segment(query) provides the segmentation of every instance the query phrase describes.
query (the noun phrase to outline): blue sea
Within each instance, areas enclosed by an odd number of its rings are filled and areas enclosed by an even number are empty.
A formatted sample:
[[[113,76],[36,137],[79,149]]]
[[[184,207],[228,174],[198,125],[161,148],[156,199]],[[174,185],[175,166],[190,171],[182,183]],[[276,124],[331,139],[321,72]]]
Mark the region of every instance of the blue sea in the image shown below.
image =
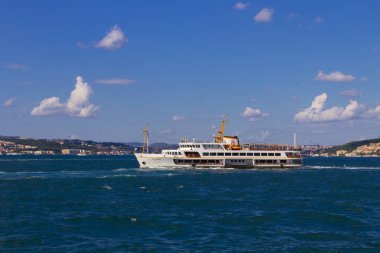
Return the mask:
[[[84,157],[66,156],[0,156],[0,252],[380,252],[380,158],[304,158],[304,168],[287,170],[179,169],[139,169],[134,156],[88,156]]]

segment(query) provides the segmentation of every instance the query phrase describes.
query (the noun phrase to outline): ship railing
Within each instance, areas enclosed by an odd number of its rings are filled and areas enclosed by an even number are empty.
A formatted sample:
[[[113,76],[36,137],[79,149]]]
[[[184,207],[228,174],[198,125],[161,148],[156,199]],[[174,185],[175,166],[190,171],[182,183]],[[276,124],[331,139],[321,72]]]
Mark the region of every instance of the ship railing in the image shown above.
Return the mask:
[[[190,140],[186,139],[182,139],[179,143],[203,143],[207,144],[210,143],[215,143],[214,141],[206,140],[194,140],[196,139]]]

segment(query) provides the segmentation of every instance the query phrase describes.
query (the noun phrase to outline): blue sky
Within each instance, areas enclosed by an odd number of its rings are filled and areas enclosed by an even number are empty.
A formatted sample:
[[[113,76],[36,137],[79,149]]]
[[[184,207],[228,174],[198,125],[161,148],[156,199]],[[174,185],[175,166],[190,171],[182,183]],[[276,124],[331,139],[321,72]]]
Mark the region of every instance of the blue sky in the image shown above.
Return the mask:
[[[148,125],[151,132],[151,141],[174,143],[182,137],[202,139],[210,139],[215,132],[223,115],[228,115],[227,134],[238,134],[244,142],[291,143],[295,131],[300,144],[337,144],[352,140],[378,137],[380,133],[380,95],[379,84],[380,64],[379,1],[221,1],[141,1],[10,1],[2,0],[0,7],[0,135],[17,135],[40,138],[64,138],[71,137],[104,141],[141,141],[141,128]]]

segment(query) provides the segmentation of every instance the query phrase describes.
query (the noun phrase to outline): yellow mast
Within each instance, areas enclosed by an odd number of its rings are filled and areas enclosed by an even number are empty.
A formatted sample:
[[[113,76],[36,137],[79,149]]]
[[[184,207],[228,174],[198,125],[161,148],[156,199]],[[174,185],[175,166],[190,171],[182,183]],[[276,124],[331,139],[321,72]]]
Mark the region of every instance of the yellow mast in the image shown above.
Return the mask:
[[[148,129],[146,126],[143,130],[144,136],[144,142],[142,148],[142,153],[149,152],[148,147],[149,136],[148,135]]]
[[[216,143],[221,143],[222,141],[223,135],[224,133],[225,125],[227,121],[226,117],[225,116],[222,120],[220,129],[219,129],[217,138],[216,139]]]

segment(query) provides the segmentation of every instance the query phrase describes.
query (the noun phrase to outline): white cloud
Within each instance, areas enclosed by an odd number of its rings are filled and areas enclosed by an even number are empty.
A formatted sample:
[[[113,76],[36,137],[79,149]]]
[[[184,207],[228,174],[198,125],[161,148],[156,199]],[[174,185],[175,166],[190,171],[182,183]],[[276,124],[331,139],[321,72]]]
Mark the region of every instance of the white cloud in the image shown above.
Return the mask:
[[[255,22],[260,23],[268,23],[272,21],[273,17],[273,13],[274,13],[273,9],[269,8],[265,8],[258,12],[254,18]]]
[[[345,107],[340,107],[336,106],[326,109],[324,109],[327,98],[327,94],[323,93],[315,98],[312,103],[310,107],[306,108],[295,115],[294,120],[297,122],[323,122],[334,121],[349,120],[359,118],[360,114],[365,107],[354,100],[350,100],[350,103]]]
[[[361,95],[361,92],[355,89],[351,89],[353,90],[346,90],[341,92],[340,94],[344,96],[352,97],[356,97]]]
[[[58,97],[50,97],[52,98],[47,98],[42,100],[39,105],[40,106],[35,107],[31,112],[31,115],[38,116],[45,116],[57,114],[65,112],[64,111],[64,104],[60,103],[60,98]]]
[[[371,109],[368,110],[364,115],[365,118],[379,118],[380,120],[380,105],[376,106],[375,108]]]
[[[239,2],[235,4],[234,7],[234,8],[238,10],[242,10],[246,9],[249,5],[249,3],[248,3]]]
[[[99,79],[95,81],[97,83],[111,85],[127,85],[137,82],[134,80],[119,78],[113,78],[111,79]]]
[[[118,25],[116,25],[106,34],[107,35],[94,46],[98,48],[110,49],[114,49],[121,48],[128,40]]]
[[[30,68],[27,66],[22,64],[12,63],[3,63],[3,67],[8,69],[19,70],[24,70]]]
[[[319,71],[316,77],[315,76],[315,80],[319,81],[334,82],[347,82],[355,80],[355,77],[351,75],[345,74],[339,71],[335,71],[328,74],[329,73],[324,73],[323,71]]]
[[[176,121],[181,121],[185,120],[185,117],[184,116],[176,115],[172,117],[172,121],[178,122]]]
[[[264,117],[268,116],[268,114],[266,113],[261,112],[261,110],[259,109],[255,109],[250,107],[246,107],[244,111],[241,114],[242,117],[248,118],[249,121],[254,121],[262,119]]]
[[[3,106],[7,108],[9,108],[13,106],[16,99],[17,98],[10,98],[8,99],[3,102]]]
[[[84,81],[79,75],[76,79],[76,84],[74,90],[72,90],[69,98],[66,103],[61,103],[59,97],[55,97],[47,98],[41,101],[40,104],[31,111],[31,115],[36,116],[42,116],[55,115],[59,114],[77,117],[89,117],[94,116],[99,107],[92,104],[90,104],[90,97],[92,93],[91,87],[86,83]]]

